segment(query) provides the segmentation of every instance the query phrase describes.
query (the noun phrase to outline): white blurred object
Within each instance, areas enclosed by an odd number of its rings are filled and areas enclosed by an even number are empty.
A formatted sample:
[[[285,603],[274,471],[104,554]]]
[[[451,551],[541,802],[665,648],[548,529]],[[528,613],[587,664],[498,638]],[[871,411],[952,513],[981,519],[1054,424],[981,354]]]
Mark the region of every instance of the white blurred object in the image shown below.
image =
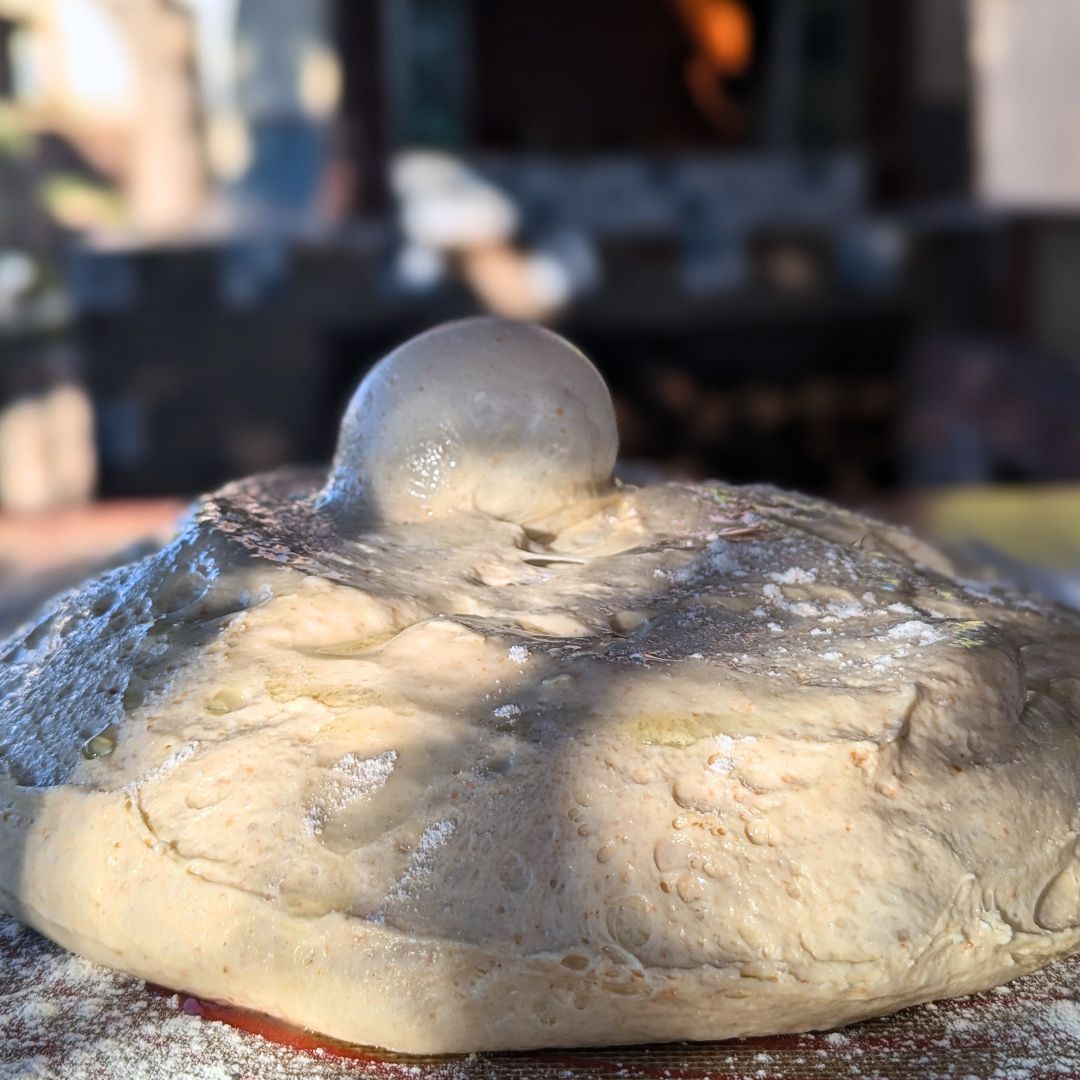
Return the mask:
[[[44,430],[46,460],[50,476],[51,502],[55,505],[66,505],[88,501],[94,491],[97,470],[93,410],[88,394],[82,386],[72,383],[60,383],[43,396],[40,406]]]
[[[314,120],[328,121],[340,102],[344,78],[341,63],[331,48],[321,43],[308,43],[303,50],[300,59],[298,85],[299,98],[306,114]]]
[[[969,0],[972,62],[976,94],[976,137],[979,195],[988,202],[1010,207],[1073,208],[1080,206],[1080,66],[1080,2],[1076,0]]]
[[[243,176],[252,163],[253,155],[251,131],[242,114],[237,110],[222,110],[210,115],[207,120],[207,152],[209,163],[216,175],[227,180],[234,181]]]
[[[400,207],[400,225],[406,241],[395,266],[402,285],[415,289],[429,288],[445,275],[448,257],[455,259],[470,287],[489,310],[512,319],[534,320],[547,318],[597,283],[600,268],[594,248],[582,232],[570,229],[557,230],[526,247],[515,242],[521,218],[514,198],[457,157],[433,151],[407,151],[398,155],[391,168],[391,185]]]
[[[34,398],[23,398],[10,403],[0,413],[0,505],[6,510],[26,512],[45,508],[51,504],[51,489],[45,444],[45,428],[40,401]]]
[[[56,7],[62,47],[67,63],[67,91],[79,110],[106,112],[120,116],[129,115],[136,92],[136,75],[130,54],[108,12],[93,0],[63,0]]]
[[[0,507],[7,511],[27,512],[87,501],[93,493],[97,468],[92,408],[86,391],[77,384],[62,381],[40,395],[17,398],[0,410]]]
[[[445,255],[433,248],[414,243],[406,243],[397,254],[395,261],[396,275],[401,285],[412,291],[426,291],[435,287],[445,278],[447,269]]]
[[[16,249],[8,249],[0,252],[0,319],[10,319],[14,317],[22,300],[37,280],[38,273],[32,257]]]
[[[513,200],[457,158],[433,151],[409,151],[398,155],[391,168],[391,187],[400,204],[401,225],[410,242],[437,249],[452,250],[507,242],[518,228],[518,216]]]

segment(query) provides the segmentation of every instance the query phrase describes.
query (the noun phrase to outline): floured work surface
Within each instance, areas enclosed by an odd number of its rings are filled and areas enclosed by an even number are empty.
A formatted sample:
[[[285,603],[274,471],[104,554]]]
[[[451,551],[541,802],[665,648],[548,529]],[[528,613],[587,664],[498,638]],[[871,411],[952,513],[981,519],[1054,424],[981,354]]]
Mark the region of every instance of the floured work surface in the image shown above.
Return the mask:
[[[112,972],[64,951],[4,915],[0,918],[0,1077],[69,1080],[356,1080],[364,1078],[448,1080],[605,1077],[621,1080],[661,1077],[673,1080],[729,1080],[814,1077],[909,1078],[920,1080],[1033,1080],[1080,1076],[1080,958],[1075,957],[987,993],[917,1007],[828,1034],[790,1035],[716,1043],[478,1055],[439,1059],[410,1058],[388,1055],[370,1059],[341,1057],[319,1050],[295,1050],[184,1011],[184,999],[150,991],[140,980]]]

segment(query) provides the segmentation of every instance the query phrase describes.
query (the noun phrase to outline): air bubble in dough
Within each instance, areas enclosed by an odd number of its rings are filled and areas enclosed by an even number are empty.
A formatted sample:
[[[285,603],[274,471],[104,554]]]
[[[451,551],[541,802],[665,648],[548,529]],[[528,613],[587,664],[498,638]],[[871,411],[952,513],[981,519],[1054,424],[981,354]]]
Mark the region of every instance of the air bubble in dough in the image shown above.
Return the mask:
[[[323,507],[349,518],[410,522],[470,509],[513,520],[544,513],[609,485],[618,445],[613,406],[601,376],[582,352],[550,330],[496,318],[478,317],[446,324],[411,339],[377,363],[357,389],[344,418],[330,476],[321,500]]]

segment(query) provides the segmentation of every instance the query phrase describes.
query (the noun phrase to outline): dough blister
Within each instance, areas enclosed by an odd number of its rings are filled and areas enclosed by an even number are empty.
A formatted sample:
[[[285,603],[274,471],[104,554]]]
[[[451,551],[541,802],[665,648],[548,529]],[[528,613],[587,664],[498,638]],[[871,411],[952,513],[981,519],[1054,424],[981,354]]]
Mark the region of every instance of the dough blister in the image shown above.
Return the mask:
[[[363,381],[345,412],[337,450],[319,506],[345,520],[419,521],[463,509],[518,520],[539,515],[609,487],[618,443],[613,407],[602,377],[580,351],[549,330],[508,320],[475,318],[440,326],[405,343],[377,364]]]

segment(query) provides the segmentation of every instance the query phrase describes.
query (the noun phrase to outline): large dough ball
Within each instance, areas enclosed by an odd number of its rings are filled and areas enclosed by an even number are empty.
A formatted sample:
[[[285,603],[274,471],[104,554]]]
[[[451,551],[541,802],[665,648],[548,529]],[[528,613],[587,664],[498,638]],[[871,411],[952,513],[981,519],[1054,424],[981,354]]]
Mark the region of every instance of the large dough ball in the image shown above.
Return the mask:
[[[0,905],[72,950],[155,983],[264,1011],[338,1038],[421,1053],[702,1038],[821,1028],[1005,981],[1079,946],[1080,618],[1069,611],[960,581],[943,556],[902,532],[807,498],[726,484],[609,486],[614,437],[602,384],[580,356],[540,330],[461,324],[404,350],[373,375],[352,408],[333,475],[282,474],[239,482],[203,500],[190,526],[164,551],[85,585],[5,644],[0,669]],[[461,471],[413,488],[416,439],[438,433],[441,413],[419,389],[438,384]],[[476,344],[496,332],[521,351],[505,362]],[[552,410],[563,400],[567,454],[556,454]],[[491,411],[483,409],[483,387],[498,388]]]

